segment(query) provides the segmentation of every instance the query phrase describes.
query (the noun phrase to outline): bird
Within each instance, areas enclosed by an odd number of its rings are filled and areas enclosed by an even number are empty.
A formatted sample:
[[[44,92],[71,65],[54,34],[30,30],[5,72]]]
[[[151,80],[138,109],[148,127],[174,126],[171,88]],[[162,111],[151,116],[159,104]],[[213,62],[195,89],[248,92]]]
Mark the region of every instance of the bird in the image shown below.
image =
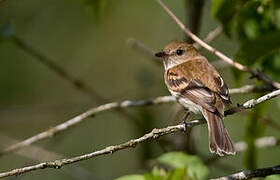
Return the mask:
[[[155,56],[163,61],[165,71],[164,74],[165,83],[169,91],[185,109],[196,114],[202,114],[207,121],[209,138],[209,149],[211,153],[215,153],[220,156],[229,155],[235,155],[236,152],[232,141],[227,130],[226,129],[223,122],[225,106],[231,103],[228,87],[225,82],[215,68],[208,62],[207,58],[200,54],[198,50],[192,45],[185,42],[171,42],[161,51],[155,54]]]

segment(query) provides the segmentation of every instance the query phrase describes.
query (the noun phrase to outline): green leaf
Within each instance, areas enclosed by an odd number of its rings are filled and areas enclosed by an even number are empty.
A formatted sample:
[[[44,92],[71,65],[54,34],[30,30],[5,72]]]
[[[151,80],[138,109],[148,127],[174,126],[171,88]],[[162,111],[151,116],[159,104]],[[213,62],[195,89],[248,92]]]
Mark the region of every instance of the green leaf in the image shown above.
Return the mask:
[[[266,176],[265,180],[280,180],[280,175],[272,175],[267,177]]]
[[[187,173],[187,176],[191,177],[193,179],[206,179],[208,174],[208,168],[204,165],[202,161],[199,157],[192,155],[185,154],[181,152],[172,152],[164,154],[158,158],[157,159],[158,162],[161,163],[168,165],[175,168],[185,168]]]
[[[185,169],[183,168],[178,168],[174,169],[168,172],[166,179],[167,180],[182,180],[184,178],[185,174]]]
[[[116,179],[114,180],[145,180],[144,176],[142,175],[125,175],[127,176],[123,176]]]
[[[263,57],[280,49],[280,30],[276,31],[275,31],[264,34],[253,40],[247,41],[242,44],[241,47],[236,54],[235,58],[240,62],[247,65],[254,65],[259,60]]]

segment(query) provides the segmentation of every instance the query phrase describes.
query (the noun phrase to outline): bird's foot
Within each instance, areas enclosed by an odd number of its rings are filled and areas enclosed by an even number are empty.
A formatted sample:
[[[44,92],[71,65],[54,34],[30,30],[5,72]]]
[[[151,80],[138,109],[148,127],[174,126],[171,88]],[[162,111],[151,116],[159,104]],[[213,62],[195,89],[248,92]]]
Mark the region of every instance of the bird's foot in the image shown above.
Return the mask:
[[[189,111],[188,110],[184,117],[181,123],[180,124],[184,125],[183,133],[184,132],[188,131],[187,130],[187,125],[186,121],[188,118],[191,112]]]

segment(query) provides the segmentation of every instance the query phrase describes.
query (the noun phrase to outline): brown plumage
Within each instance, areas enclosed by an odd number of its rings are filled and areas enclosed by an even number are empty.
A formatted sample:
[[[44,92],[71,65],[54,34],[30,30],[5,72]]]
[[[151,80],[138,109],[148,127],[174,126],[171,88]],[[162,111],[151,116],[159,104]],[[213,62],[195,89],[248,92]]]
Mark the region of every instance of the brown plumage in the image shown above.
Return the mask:
[[[215,152],[222,157],[225,154],[235,154],[234,146],[227,131],[224,126],[223,122],[224,104],[231,103],[227,86],[219,74],[212,65],[208,62],[206,58],[199,53],[193,46],[186,43],[178,42],[173,42],[166,46],[162,52],[156,54],[157,58],[162,56],[165,68],[165,82],[171,94],[179,98],[179,103],[191,111],[197,113],[202,113],[207,121],[209,132],[209,147],[211,152]]]

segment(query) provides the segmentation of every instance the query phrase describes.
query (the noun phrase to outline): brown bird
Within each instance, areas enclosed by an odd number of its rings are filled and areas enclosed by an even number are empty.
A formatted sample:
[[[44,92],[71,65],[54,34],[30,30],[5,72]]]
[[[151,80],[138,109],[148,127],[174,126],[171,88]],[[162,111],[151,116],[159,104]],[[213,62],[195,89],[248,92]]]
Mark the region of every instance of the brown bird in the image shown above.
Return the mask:
[[[235,154],[234,146],[226,129],[223,123],[224,111],[224,106],[230,103],[229,91],[227,86],[219,74],[206,58],[199,53],[193,46],[184,42],[172,42],[165,47],[163,51],[155,54],[156,57],[162,58],[165,70],[164,76],[166,85],[171,94],[177,98],[179,103],[191,112],[198,113],[202,113],[208,124],[209,138],[209,148],[212,153],[214,152],[221,156],[228,154]]]

